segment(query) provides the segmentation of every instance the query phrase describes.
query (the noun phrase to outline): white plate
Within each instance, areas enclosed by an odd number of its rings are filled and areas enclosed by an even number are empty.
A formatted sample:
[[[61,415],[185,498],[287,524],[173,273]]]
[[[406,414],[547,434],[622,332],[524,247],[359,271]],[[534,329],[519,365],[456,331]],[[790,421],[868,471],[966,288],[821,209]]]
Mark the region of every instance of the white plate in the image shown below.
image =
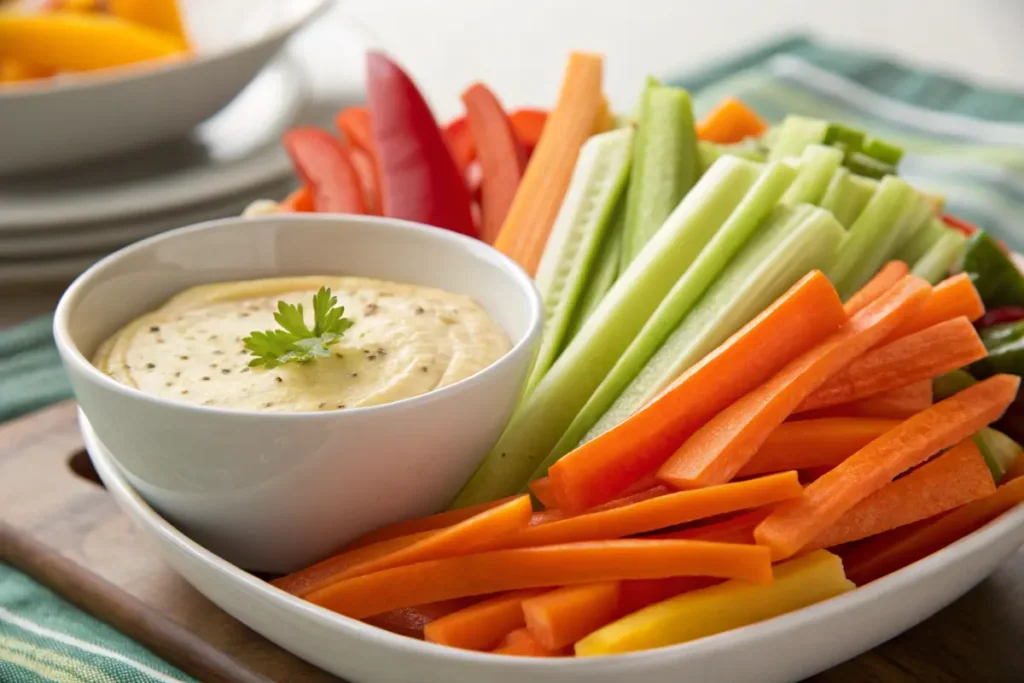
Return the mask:
[[[189,58],[64,76],[51,80],[0,88],[0,130],[18,132],[0,137],[0,173],[7,174],[54,167],[135,149],[186,133],[224,107],[260,72],[294,32],[326,7],[328,0],[188,0],[184,5],[184,19],[197,54]]]
[[[363,100],[364,52],[373,42],[335,6],[327,15],[298,34],[285,50],[229,106],[198,128],[191,138],[180,139],[140,152],[52,173],[0,177],[0,234],[30,230],[62,230],[74,225],[88,229],[103,221],[119,221],[208,203],[291,177],[292,169],[279,143],[281,134],[292,126],[304,124],[332,125],[331,118],[342,106]],[[0,96],[0,112],[7,105]]]
[[[204,595],[247,626],[286,649],[332,673],[358,683],[617,683],[628,680],[649,683],[779,683],[805,678],[870,649],[925,619],[966,592],[1024,543],[1024,506],[1020,506],[942,551],[867,586],[825,602],[762,623],[685,644],[647,652],[580,660],[503,657],[446,648],[392,634],[302,601],[233,566],[196,544],[155,513],[126,482],[97,438],[83,414],[79,413],[80,427],[95,468],[119,506],[154,540],[167,562]]]

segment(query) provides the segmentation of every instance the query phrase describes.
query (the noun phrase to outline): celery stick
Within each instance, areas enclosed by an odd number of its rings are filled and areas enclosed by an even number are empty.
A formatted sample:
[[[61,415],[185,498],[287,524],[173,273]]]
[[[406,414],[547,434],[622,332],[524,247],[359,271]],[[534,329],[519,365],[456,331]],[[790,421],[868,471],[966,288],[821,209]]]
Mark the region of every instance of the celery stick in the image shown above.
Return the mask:
[[[583,324],[587,321],[618,277],[624,227],[625,208],[624,193],[620,193],[620,196],[583,292],[574,312],[563,343],[563,348],[574,338]]]
[[[671,288],[739,203],[760,174],[762,166],[727,155],[715,163],[687,195],[658,232],[617,280],[594,312],[552,366],[531,395],[522,402],[503,434],[452,505],[459,507],[494,499],[517,492],[542,459],[547,456],[590,396]]]
[[[768,166],[764,173],[693,263],[676,283],[576,417],[549,456],[534,473],[533,478],[544,476],[549,466],[575,447],[591,427],[611,406],[621,393],[689,312],[731,259],[751,237],[772,211],[797,173],[788,165],[776,162]]]
[[[830,211],[845,228],[849,228],[860,214],[877,188],[878,183],[872,180],[853,175],[848,169],[840,168],[834,175],[820,204],[822,208]]]
[[[844,300],[850,296],[872,276],[884,262],[899,235],[900,222],[907,219],[907,206],[915,207],[921,198],[909,184],[895,176],[888,176],[881,182],[877,191],[860,215],[850,228],[846,237],[838,249],[836,258],[826,272]]]
[[[809,145],[822,143],[828,131],[829,125],[826,121],[798,116],[790,115],[785,118],[775,134],[774,142],[768,157],[768,161],[776,161],[791,156],[800,156]]]
[[[846,166],[852,171],[861,176],[876,179],[880,179],[888,175],[893,175],[897,172],[895,166],[879,161],[875,158],[859,152],[855,152],[846,156]]]
[[[822,144],[829,145],[842,144],[846,154],[851,154],[860,150],[865,140],[865,133],[858,129],[852,128],[843,124],[835,123],[830,123]]]
[[[692,111],[688,93],[683,89],[660,86],[648,86],[642,96],[641,111],[627,196],[625,237],[621,263],[623,271],[647,242],[662,226],[668,216],[691,187],[696,179],[698,162]]]
[[[723,145],[704,140],[698,141],[698,161],[699,173],[702,174],[720,155],[729,154],[753,161],[764,162],[767,157],[766,151],[759,141],[754,140],[748,139],[735,144]]]
[[[782,203],[791,204],[805,203],[812,204],[818,204],[822,199],[830,181],[842,162],[843,156],[839,150],[821,145],[809,145],[800,157],[799,173],[782,198]]]
[[[661,392],[669,383],[733,334],[807,273],[826,264],[844,235],[844,230],[827,211],[806,205],[779,205],[756,237],[747,244],[708,290],[694,308],[584,438],[584,443],[614,427]]]
[[[913,265],[925,255],[949,230],[942,221],[932,217],[923,228],[911,239],[906,241],[897,251],[895,257],[909,265]]]
[[[697,144],[698,154],[698,173],[701,175],[721,156],[726,153],[723,146],[713,142],[702,140]]]
[[[550,367],[562,346],[568,325],[584,287],[596,254],[628,176],[633,137],[632,129],[625,128],[591,137],[582,147],[571,180],[540,262],[535,280],[543,300],[545,317],[541,345],[524,392],[527,397]]]
[[[898,165],[901,160],[903,153],[903,149],[899,147],[885,142],[877,138],[869,136],[864,142],[860,150],[863,153],[875,159],[880,162],[888,164],[894,167]]]
[[[932,284],[936,284],[948,275],[952,266],[962,258],[966,245],[966,236],[954,230],[946,230],[939,240],[918,260],[913,264],[912,273],[923,278]]]

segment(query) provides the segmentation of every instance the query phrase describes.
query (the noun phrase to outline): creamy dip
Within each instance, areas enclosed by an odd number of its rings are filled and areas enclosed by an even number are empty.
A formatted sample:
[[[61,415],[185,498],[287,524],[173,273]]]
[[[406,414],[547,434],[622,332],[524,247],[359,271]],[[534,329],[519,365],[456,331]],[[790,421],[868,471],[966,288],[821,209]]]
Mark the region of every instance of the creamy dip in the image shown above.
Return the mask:
[[[432,288],[357,277],[313,276],[211,284],[186,290],[158,309],[135,320],[104,343],[93,361],[96,367],[123,384],[160,397],[209,406],[280,412],[321,411],[383,404],[426,393],[468,377],[491,365],[511,348],[507,335],[472,298]],[[331,349],[331,356],[304,363],[290,363],[270,369],[248,367],[253,358],[241,341],[252,332],[279,328],[273,317],[278,301],[303,305],[307,325],[312,325],[311,298],[322,285],[329,288],[354,324]]]

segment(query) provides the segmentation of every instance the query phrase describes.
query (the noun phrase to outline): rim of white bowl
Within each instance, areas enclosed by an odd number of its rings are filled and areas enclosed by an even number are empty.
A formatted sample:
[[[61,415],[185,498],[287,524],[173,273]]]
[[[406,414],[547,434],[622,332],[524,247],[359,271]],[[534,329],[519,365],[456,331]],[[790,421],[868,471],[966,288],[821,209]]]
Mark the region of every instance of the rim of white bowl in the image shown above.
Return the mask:
[[[255,40],[245,41],[229,47],[207,52],[200,52],[181,58],[163,58],[92,71],[74,73],[73,77],[22,83],[14,87],[0,88],[0,101],[56,96],[71,91],[124,83],[166,73],[194,68],[208,63],[231,58],[240,53],[290,36],[324,14],[334,0],[314,0],[305,12],[271,29]]]
[[[582,658],[530,658],[512,657],[452,648],[395,634],[313,604],[284,591],[227,561],[194,541],[158,514],[125,479],[113,461],[113,456],[97,437],[84,413],[79,409],[80,426],[86,444],[93,443],[98,470],[112,479],[119,490],[113,495],[122,497],[134,508],[136,515],[149,519],[152,527],[166,540],[197,561],[247,585],[257,592],[272,591],[289,607],[322,624],[346,629],[353,637],[374,641],[383,646],[405,649],[421,655],[519,670],[601,667],[630,665],[640,658],[677,658],[697,649],[723,650],[735,648],[763,637],[773,630],[794,630],[805,624],[846,610],[849,605],[875,601],[883,594],[894,591],[937,574],[949,563],[975,552],[1019,527],[1024,528],[1024,504],[1018,505],[979,529],[925,558],[852,591],[789,613],[753,624],[680,644],[642,651]]]
[[[525,353],[532,353],[531,348],[539,339],[543,323],[543,303],[532,279],[519,264],[484,242],[452,231],[401,219],[350,214],[300,214],[296,213],[249,217],[229,217],[204,222],[164,232],[137,242],[113,253],[98,261],[75,279],[60,298],[54,315],[53,336],[64,363],[74,365],[76,370],[107,389],[134,399],[159,405],[171,410],[183,410],[212,415],[256,417],[266,419],[314,420],[337,419],[339,415],[362,414],[427,405],[489,380],[500,366]],[[82,290],[94,280],[102,280],[104,271],[128,256],[150,249],[163,242],[191,234],[217,230],[242,224],[254,229],[261,224],[302,223],[325,223],[338,221],[374,224],[378,230],[412,233],[467,249],[474,258],[495,265],[519,287],[529,306],[529,322],[522,336],[511,349],[485,368],[461,380],[426,393],[379,405],[324,411],[285,412],[281,413],[198,405],[175,401],[143,392],[118,382],[95,367],[84,355],[73,340],[69,328],[69,320]],[[287,277],[289,273],[278,273],[276,277]]]

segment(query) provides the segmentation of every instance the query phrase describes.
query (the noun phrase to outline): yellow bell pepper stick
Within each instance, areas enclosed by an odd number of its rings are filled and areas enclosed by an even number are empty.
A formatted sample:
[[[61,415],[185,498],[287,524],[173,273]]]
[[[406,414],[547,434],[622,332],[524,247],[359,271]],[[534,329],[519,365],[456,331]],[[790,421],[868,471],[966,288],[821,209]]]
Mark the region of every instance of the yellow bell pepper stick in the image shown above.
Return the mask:
[[[54,70],[49,68],[39,66],[15,60],[7,59],[0,59],[0,83],[6,83],[30,81],[50,77],[54,75]]]
[[[108,0],[108,9],[110,13],[127,21],[170,34],[181,39],[187,43],[187,36],[177,0]]]
[[[778,565],[774,569],[775,581],[769,585],[756,585],[748,582],[733,580],[714,586],[686,593],[635,612],[594,632],[575,644],[576,656],[594,656],[649,649],[681,643],[765,620],[827,599],[854,589],[855,585],[845,577],[840,558],[826,551],[817,551]]]
[[[64,71],[86,71],[118,66],[181,54],[187,49],[181,38],[132,24],[120,18],[71,12],[56,12],[44,14],[11,13],[0,13],[0,58],[7,58]]]

